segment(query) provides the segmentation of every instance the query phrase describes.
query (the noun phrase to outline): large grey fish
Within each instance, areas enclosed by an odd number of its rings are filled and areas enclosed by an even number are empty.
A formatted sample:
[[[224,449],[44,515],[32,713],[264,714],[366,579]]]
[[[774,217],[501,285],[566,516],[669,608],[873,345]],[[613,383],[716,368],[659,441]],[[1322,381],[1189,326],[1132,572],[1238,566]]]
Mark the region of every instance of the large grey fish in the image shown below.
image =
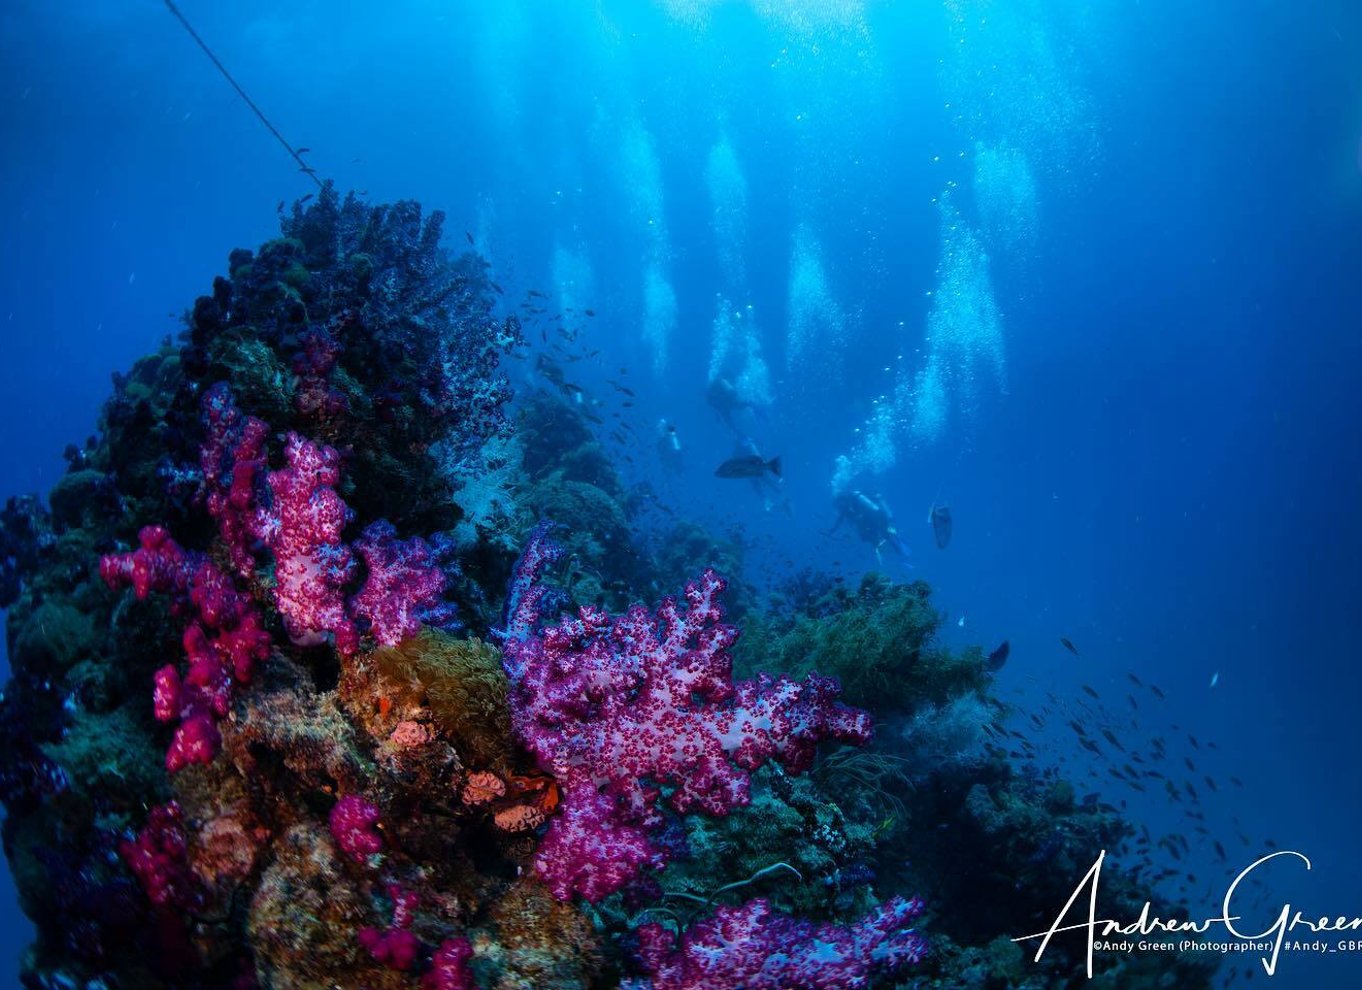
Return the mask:
[[[750,454],[733,457],[723,462],[715,471],[716,477],[733,479],[762,477],[767,471],[778,477],[781,475],[781,460],[779,456],[767,460],[756,454]]]

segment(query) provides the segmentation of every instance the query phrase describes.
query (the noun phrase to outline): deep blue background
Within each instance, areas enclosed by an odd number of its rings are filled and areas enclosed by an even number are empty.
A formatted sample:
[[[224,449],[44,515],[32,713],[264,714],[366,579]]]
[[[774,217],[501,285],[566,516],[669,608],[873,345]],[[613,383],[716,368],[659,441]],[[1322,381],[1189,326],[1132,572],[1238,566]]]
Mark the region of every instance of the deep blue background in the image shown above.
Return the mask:
[[[1362,15],[1354,2],[1079,4],[1078,0],[808,5],[843,16],[798,24],[753,4],[720,4],[697,21],[640,0],[600,3],[186,3],[182,8],[267,113],[323,173],[380,201],[409,196],[447,211],[453,243],[468,229],[488,251],[511,300],[530,287],[552,290],[555,243],[583,250],[593,269],[591,344],[602,362],[573,372],[603,399],[622,365],[641,399],[629,414],[641,438],[630,472],[719,528],[743,527],[758,576],[805,563],[856,571],[874,563],[869,550],[844,535],[829,538],[831,467],[901,363],[917,360],[939,260],[938,198],[946,187],[967,220],[974,141],[1007,142],[1029,155],[1038,183],[1037,239],[1024,257],[993,252],[991,270],[1005,336],[1005,376],[984,375],[973,415],[954,414],[935,443],[901,446],[896,469],[878,480],[915,549],[913,572],[934,584],[954,641],[1013,642],[1000,690],[1036,710],[1051,690],[1067,705],[1085,681],[1121,703],[1126,670],[1160,683],[1168,702],[1143,710],[1131,738],[1187,728],[1220,746],[1203,769],[1247,783],[1202,796],[1212,833],[1230,837],[1235,816],[1255,846],[1232,844],[1232,867],[1198,858],[1195,906],[1214,911],[1225,882],[1271,838],[1315,859],[1310,877],[1282,878],[1272,893],[1314,913],[1362,915],[1362,857],[1354,833],[1362,795],[1355,740],[1362,538],[1362,398]],[[0,12],[0,494],[48,489],[62,471],[61,447],[90,433],[110,375],[178,328],[175,318],[223,269],[228,251],[272,236],[275,202],[312,189],[158,2],[53,5],[17,0]],[[726,134],[748,183],[746,279],[777,398],[757,430],[765,451],[784,455],[793,519],[709,475],[733,442],[702,402],[715,293],[724,288],[704,175],[709,149]],[[850,323],[848,348],[788,372],[782,358],[791,237],[799,222],[818,230],[831,290]],[[668,367],[659,376],[640,337],[641,259],[661,238],[679,313]],[[1284,959],[1274,987],[1341,986],[1362,974],[1358,956]],[[656,150],[661,212],[651,228],[631,205],[644,182],[622,159],[625,136],[643,132]],[[688,449],[682,478],[658,477],[649,436],[662,415],[676,422]],[[938,489],[955,510],[957,538],[945,554],[932,547],[923,519]],[[0,973],[11,974],[28,932],[8,896]],[[1154,829],[1182,827],[1160,802],[1108,788]],[[1081,646],[1077,660],[1057,647],[1060,634]]]

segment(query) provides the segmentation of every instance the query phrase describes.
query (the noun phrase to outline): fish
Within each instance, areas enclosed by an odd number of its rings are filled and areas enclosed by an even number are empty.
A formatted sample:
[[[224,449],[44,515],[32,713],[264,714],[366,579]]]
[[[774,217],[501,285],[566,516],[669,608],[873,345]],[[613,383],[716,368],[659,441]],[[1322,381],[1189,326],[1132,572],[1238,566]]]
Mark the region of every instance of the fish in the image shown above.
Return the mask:
[[[1211,678],[1209,687],[1213,689],[1217,686],[1219,679],[1220,675],[1218,671],[1216,671]]]
[[[1060,643],[1069,651],[1076,656],[1080,655],[1078,650],[1072,642],[1067,637],[1060,637]]]
[[[583,314],[589,318],[594,318],[596,314],[593,309],[584,309]]]
[[[1010,641],[1004,640],[998,647],[987,656],[985,666],[987,671],[995,673],[1002,669],[1007,660],[1010,653]]]
[[[950,542],[953,528],[953,520],[949,507],[944,505],[939,506],[935,505],[930,508],[928,521],[933,531],[936,544],[938,548],[944,550]]]
[[[296,153],[300,155],[303,154],[309,153],[311,149],[307,147],[301,147],[296,149]]]
[[[1157,697],[1162,700],[1166,698],[1166,695],[1155,685],[1150,684],[1150,691]]]
[[[1144,687],[1143,682],[1132,672],[1128,672],[1127,675],[1130,680],[1138,687]]]
[[[1098,692],[1090,686],[1085,683],[1082,687],[1083,691],[1095,699],[1100,699]]]
[[[474,245],[475,241],[473,236],[471,232],[465,231],[465,235],[468,245]]]
[[[715,472],[716,477],[731,479],[763,477],[768,471],[777,477],[781,477],[781,458],[777,456],[767,460],[757,454],[750,454],[730,458],[719,465]]]

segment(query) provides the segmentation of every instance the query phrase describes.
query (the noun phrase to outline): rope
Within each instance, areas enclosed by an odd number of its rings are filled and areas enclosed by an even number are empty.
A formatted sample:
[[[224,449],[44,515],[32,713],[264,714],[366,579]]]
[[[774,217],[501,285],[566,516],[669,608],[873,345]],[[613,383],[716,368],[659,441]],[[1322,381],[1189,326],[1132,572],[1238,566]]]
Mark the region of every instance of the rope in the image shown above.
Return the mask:
[[[310,176],[320,189],[325,184],[316,174],[316,170],[307,164],[299,151],[295,150],[238,83],[188,21],[172,0],[164,0],[167,7],[230,84],[236,92],[275,138],[298,164],[299,170]]]

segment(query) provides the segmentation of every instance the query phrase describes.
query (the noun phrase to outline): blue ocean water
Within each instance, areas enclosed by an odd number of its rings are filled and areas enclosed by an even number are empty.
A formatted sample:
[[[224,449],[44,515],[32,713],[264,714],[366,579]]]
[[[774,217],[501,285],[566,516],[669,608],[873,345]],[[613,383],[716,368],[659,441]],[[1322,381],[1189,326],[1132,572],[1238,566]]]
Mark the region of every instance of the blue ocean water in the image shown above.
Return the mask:
[[[323,175],[378,202],[411,197],[448,212],[450,236],[474,240],[512,302],[542,290],[550,307],[590,308],[571,379],[634,430],[615,446],[629,475],[716,529],[741,533],[755,580],[772,581],[807,564],[853,576],[878,565],[873,549],[835,522],[837,490],[882,495],[912,555],[883,561],[898,577],[931,582],[953,643],[1012,644],[998,689],[1025,711],[1060,711],[1090,688],[1123,710],[1131,671],[1167,696],[1140,695],[1130,736],[1166,738],[1173,760],[1194,759],[1208,831],[1230,851],[1224,862],[1195,834],[1184,896],[1212,913],[1233,874],[1273,846],[1305,852],[1313,870],[1273,865],[1270,894],[1313,915],[1362,915],[1362,859],[1355,838],[1362,774],[1353,761],[1362,540],[1362,397],[1362,11],[1356,4],[993,2],[600,2],[208,4],[186,1],[181,8],[267,115]],[[0,494],[47,490],[63,473],[62,447],[89,434],[115,371],[178,330],[180,311],[225,268],[227,251],[276,234],[275,204],[316,191],[157,1],[54,5],[17,0],[0,11],[0,196],[6,221],[0,231]],[[1362,964],[1349,955],[1284,957],[1274,987],[1350,986]],[[1181,808],[1104,776],[1093,786],[1155,832],[1188,832]],[[713,473],[746,437],[783,464],[783,485],[765,493]],[[1089,771],[1062,717],[1048,717],[1033,735],[1081,781]],[[29,934],[8,890],[0,973],[11,974]],[[659,462],[655,428],[665,418],[683,449],[676,472]],[[950,504],[955,538],[938,551],[926,515]],[[721,381],[744,403],[727,423],[708,399]],[[511,368],[516,382],[534,383],[530,364]]]

